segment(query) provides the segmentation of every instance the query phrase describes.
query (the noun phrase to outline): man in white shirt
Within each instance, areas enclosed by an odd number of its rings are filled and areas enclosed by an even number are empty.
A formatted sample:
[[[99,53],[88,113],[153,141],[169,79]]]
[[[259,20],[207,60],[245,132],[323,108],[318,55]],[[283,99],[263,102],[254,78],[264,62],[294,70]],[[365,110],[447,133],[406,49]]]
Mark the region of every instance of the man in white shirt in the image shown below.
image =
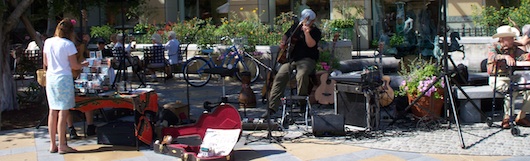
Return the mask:
[[[180,43],[176,38],[176,33],[173,31],[171,31],[167,34],[169,34],[168,38],[169,40],[165,45],[165,50],[169,51],[168,52],[169,60],[170,65],[172,65],[180,63],[182,60],[182,58],[180,54]]]

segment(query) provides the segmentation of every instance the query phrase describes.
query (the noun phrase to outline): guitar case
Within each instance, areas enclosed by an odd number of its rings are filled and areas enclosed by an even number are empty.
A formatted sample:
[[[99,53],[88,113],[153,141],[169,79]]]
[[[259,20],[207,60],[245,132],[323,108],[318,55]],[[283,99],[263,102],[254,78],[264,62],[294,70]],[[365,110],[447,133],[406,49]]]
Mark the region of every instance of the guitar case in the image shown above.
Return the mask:
[[[162,136],[171,136],[172,138],[176,138],[177,142],[166,143],[159,143],[155,142],[154,147],[155,153],[163,154],[177,157],[185,161],[199,161],[203,160],[208,161],[218,161],[233,160],[232,156],[232,152],[225,156],[198,157],[198,155],[200,148],[200,144],[195,144],[178,142],[179,138],[189,138],[194,137],[202,140],[204,137],[207,129],[242,129],[242,122],[239,113],[232,105],[226,104],[221,104],[210,113],[203,113],[195,124],[173,127],[167,127],[162,129]],[[237,137],[239,138],[241,134]]]

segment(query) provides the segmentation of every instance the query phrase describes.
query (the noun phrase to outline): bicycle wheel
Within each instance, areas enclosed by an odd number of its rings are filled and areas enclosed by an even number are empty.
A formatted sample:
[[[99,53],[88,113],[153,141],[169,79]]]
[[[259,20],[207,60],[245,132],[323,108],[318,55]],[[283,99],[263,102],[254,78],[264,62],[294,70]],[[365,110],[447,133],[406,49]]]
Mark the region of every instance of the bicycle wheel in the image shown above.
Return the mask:
[[[249,71],[251,74],[251,82],[253,83],[258,80],[260,72],[259,65],[253,60],[247,56],[245,56],[244,60],[243,58],[244,63],[243,64],[240,60],[238,63],[238,66],[239,72],[235,74],[240,81],[241,79],[240,73],[244,71]]]
[[[205,73],[204,71],[211,68],[211,64],[208,63],[204,58],[198,57],[194,57],[187,61],[187,62],[183,70],[184,78],[189,85],[196,87],[201,87],[207,84],[211,78],[211,74],[209,73]]]

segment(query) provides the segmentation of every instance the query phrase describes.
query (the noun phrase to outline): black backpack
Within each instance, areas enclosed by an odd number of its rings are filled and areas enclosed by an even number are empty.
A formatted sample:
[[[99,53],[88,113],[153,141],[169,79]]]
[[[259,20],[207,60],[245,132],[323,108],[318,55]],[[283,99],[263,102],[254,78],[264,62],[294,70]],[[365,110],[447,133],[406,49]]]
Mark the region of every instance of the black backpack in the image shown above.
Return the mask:
[[[452,75],[451,73],[451,77],[452,83],[457,83],[455,84],[463,85],[468,84],[468,81],[469,75],[467,66],[466,66],[462,64],[458,64],[456,68],[455,70],[454,68]]]

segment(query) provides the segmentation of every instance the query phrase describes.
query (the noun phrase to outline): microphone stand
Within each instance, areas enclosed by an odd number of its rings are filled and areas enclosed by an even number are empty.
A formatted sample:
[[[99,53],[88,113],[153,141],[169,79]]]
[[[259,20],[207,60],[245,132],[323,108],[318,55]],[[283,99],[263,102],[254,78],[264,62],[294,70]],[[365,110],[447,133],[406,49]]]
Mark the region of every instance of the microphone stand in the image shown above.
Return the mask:
[[[269,109],[270,103],[273,100],[267,100],[266,110],[267,116],[265,121],[267,122],[267,136],[263,138],[255,140],[249,142],[245,142],[245,146],[246,145],[251,142],[255,142],[260,140],[262,139],[266,139],[271,143],[275,143],[282,147],[282,148],[286,149],[286,147],[282,145],[280,139],[276,137],[272,136],[272,127],[271,114]],[[285,55],[286,57],[287,62],[286,62],[289,66],[289,72],[288,76],[290,79],[292,72],[292,68],[291,70],[290,64],[292,63],[292,59],[288,56],[292,53],[289,52],[292,46],[291,45],[291,40],[296,31],[299,30],[302,25],[303,21],[302,23],[299,23],[297,27],[293,31],[286,41],[287,43],[287,47],[285,50],[287,54]],[[267,88],[268,93],[266,94],[270,95],[270,88],[268,85],[264,88]],[[290,100],[292,97],[292,92],[290,92]],[[275,67],[277,62],[273,62],[273,63]],[[269,99],[268,95],[266,98]],[[246,136],[248,137],[250,134]],[[285,120],[280,120],[283,121]]]

